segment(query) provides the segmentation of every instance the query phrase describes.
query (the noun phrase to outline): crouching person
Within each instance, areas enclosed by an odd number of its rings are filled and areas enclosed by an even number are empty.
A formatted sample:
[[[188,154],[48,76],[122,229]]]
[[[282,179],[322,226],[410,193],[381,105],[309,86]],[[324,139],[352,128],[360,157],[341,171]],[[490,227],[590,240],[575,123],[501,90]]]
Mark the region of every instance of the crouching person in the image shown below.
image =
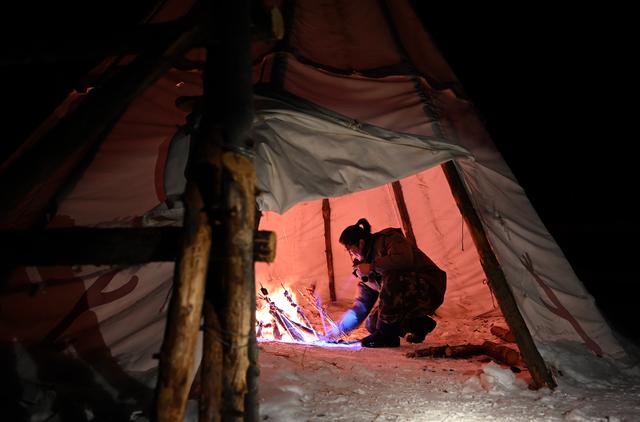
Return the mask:
[[[369,222],[363,218],[355,224],[344,229],[339,240],[349,253],[354,261],[354,272],[360,279],[358,296],[351,308],[345,312],[340,321],[338,328],[328,336],[337,336],[340,330],[347,333],[358,327],[366,319],[366,328],[372,334],[360,340],[363,347],[398,347],[402,336],[406,335],[406,341],[413,343],[421,343],[427,334],[435,328],[436,323],[430,316],[442,304],[446,288],[446,273],[436,266],[428,256],[405,238],[401,230],[396,228],[388,228],[372,234]]]

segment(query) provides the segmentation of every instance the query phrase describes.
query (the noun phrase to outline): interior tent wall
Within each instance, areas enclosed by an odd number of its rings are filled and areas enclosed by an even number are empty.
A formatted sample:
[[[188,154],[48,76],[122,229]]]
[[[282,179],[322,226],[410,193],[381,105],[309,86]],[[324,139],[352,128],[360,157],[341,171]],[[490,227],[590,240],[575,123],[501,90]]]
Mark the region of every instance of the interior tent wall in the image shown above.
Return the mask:
[[[177,108],[174,103],[178,96],[200,95],[201,89],[200,74],[174,70],[168,73],[134,101],[107,137],[91,164],[60,203],[54,222],[58,219],[72,219],[75,225],[90,226],[123,225],[126,219],[131,219],[130,224],[139,224],[132,220],[141,216],[165,200],[164,169],[169,146],[179,126],[184,125],[187,113]]]
[[[418,245],[448,274],[448,288],[444,303],[438,311],[438,316],[456,318],[471,318],[493,311],[500,313],[488,287],[471,237],[452,196],[450,189],[440,168],[436,167],[401,180]],[[274,263],[256,263],[256,281],[270,287],[279,287],[280,283],[303,290],[315,284],[325,303],[329,300],[328,281],[324,252],[325,244],[322,223],[322,200],[316,200],[297,205],[281,215],[273,212],[264,213],[261,222],[261,229],[275,231],[278,235],[278,246]],[[374,230],[389,227],[402,227],[391,185],[384,186],[330,199],[332,214],[332,243],[337,301],[349,303],[355,298],[358,280],[352,275],[352,263],[349,256],[338,241],[342,229],[363,217],[369,220]]]

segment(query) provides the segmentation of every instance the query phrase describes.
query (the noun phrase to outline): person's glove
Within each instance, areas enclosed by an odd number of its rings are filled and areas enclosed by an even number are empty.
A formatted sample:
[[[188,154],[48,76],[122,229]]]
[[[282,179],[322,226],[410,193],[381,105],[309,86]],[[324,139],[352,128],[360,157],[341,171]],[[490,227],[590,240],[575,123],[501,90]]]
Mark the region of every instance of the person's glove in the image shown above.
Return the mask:
[[[326,332],[325,336],[325,340],[334,340],[340,337],[341,335],[341,331],[339,327],[334,327]]]
[[[342,334],[346,334],[356,328],[359,323],[356,313],[353,310],[349,309],[343,315],[340,321],[337,326],[332,328],[326,332],[325,337],[326,339],[331,340],[339,338]]]

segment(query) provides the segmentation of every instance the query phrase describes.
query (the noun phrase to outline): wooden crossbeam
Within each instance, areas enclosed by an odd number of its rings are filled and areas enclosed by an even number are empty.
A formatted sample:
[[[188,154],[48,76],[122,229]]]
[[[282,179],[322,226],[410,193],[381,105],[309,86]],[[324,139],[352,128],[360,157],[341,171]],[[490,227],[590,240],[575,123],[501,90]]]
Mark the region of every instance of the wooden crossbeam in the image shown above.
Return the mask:
[[[173,261],[177,259],[183,233],[181,227],[113,228],[98,228],[74,227],[45,230],[12,230],[0,231],[0,254],[3,264],[12,267],[38,265],[132,265],[152,262]],[[275,257],[275,247],[276,237],[274,232],[266,231],[254,231],[254,260],[264,262],[272,262]]]

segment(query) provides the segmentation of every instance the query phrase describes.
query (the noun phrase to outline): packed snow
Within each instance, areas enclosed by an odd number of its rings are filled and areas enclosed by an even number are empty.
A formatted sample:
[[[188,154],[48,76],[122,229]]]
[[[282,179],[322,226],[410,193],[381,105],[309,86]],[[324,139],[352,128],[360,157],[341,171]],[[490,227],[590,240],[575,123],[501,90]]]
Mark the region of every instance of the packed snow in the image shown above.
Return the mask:
[[[408,358],[406,353],[433,345],[476,343],[483,340],[501,341],[488,332],[493,324],[504,324],[500,316],[486,316],[472,320],[438,319],[438,326],[423,344],[410,344],[402,341],[400,348],[370,349],[360,347],[359,343],[334,345],[325,343],[307,344],[266,341],[260,342],[260,414],[262,420],[285,421],[438,421],[451,420],[474,421],[496,420],[511,421],[640,421],[640,381],[636,367],[622,368],[613,366],[604,358],[594,358],[592,375],[560,371],[556,376],[559,386],[553,390],[546,388],[535,390],[529,388],[531,380],[524,364],[512,367],[495,362],[483,354],[466,359]],[[578,354],[555,359],[563,368],[571,368],[573,362],[584,368],[585,360]],[[352,337],[365,336],[366,332],[360,328]]]

